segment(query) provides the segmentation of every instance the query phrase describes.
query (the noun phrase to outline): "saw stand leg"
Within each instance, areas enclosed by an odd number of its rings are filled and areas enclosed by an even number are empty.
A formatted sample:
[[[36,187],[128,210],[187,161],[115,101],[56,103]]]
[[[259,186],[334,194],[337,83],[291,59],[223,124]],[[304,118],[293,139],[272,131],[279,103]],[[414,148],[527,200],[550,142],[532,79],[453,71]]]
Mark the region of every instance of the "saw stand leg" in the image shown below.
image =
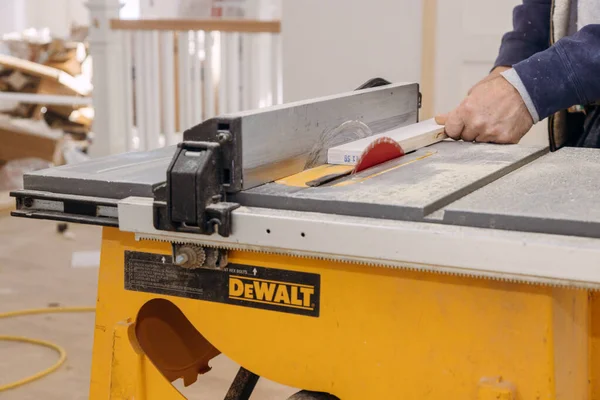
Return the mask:
[[[135,324],[129,320],[117,324],[114,330],[113,339],[113,352],[111,361],[110,382],[110,398],[122,399],[149,399],[153,398],[170,399],[185,399],[149,360],[145,355],[134,338]],[[238,372],[224,400],[249,400],[252,393],[260,377],[242,367]],[[158,397],[153,397],[158,394]]]
[[[326,393],[316,392],[312,392],[303,390],[295,394],[286,400],[341,400],[337,397]]]
[[[108,373],[108,386],[104,385],[99,375],[92,376],[92,384],[90,394],[90,399],[142,399],[146,400],[155,399],[185,399],[179,392],[161,373],[144,354],[135,340],[135,325],[130,319],[116,324],[113,331],[112,344],[112,353],[110,357],[110,365]],[[102,386],[102,390],[98,390],[97,386]]]
[[[259,376],[241,367],[238,372],[229,390],[226,395],[224,400],[249,400],[250,397],[259,379]]]
[[[249,400],[252,393],[259,379],[259,376],[241,367],[236,376],[224,400]],[[303,390],[286,399],[289,400],[339,400],[339,398],[329,394],[317,392],[312,392]]]

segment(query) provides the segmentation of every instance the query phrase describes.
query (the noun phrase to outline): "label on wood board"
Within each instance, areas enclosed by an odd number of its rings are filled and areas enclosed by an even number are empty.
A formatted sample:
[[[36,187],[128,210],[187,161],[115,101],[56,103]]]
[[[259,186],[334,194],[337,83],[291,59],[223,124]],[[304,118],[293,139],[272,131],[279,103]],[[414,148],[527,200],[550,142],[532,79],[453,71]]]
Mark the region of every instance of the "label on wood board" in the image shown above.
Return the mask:
[[[187,269],[173,264],[171,255],[125,251],[124,275],[126,290],[158,294],[267,310],[315,317],[319,317],[320,303],[320,275],[302,272],[229,263],[223,270],[209,269]]]

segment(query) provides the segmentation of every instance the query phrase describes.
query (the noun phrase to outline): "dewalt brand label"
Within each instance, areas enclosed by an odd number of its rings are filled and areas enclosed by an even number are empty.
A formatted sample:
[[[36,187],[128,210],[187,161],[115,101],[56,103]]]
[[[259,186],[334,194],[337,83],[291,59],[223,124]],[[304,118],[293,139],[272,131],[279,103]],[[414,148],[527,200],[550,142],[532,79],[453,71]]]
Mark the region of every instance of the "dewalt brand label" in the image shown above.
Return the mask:
[[[137,252],[125,251],[125,289],[129,290],[201,300],[287,313],[318,317],[320,305],[320,275],[316,274],[230,263],[224,270],[200,269],[190,270],[172,264],[171,256]]]

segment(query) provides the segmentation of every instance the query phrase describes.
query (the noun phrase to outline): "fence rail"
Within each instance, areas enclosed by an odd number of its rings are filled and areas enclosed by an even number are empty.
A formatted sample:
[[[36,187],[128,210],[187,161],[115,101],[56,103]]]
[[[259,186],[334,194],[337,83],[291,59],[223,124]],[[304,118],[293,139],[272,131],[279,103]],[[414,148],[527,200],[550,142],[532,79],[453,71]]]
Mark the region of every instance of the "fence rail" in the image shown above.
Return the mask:
[[[169,31],[184,31],[188,30],[203,31],[235,32],[236,33],[271,33],[275,34],[281,32],[281,21],[270,21],[239,19],[160,19],[128,20],[114,19],[110,21],[110,29],[119,30],[134,30],[139,31],[146,30]]]

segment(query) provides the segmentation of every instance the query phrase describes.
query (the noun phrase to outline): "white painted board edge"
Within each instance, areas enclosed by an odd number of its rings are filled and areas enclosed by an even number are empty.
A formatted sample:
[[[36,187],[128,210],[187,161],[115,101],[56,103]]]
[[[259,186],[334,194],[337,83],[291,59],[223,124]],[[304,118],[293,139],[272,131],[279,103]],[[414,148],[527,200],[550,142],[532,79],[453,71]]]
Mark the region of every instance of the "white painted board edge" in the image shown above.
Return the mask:
[[[436,123],[434,119],[431,119],[361,139],[338,146],[333,147],[328,150],[328,163],[338,165],[355,165],[358,161],[364,150],[375,140],[382,137],[388,137],[398,142],[406,153],[425,147],[443,140],[448,137],[444,133],[444,126]]]

